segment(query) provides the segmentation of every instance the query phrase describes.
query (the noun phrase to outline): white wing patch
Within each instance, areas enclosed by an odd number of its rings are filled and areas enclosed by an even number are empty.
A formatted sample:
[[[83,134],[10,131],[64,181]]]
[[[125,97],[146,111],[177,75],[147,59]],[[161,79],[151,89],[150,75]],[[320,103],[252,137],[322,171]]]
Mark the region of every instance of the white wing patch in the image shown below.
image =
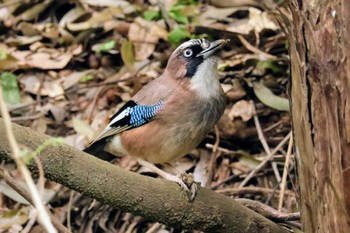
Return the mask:
[[[108,125],[106,129],[109,127],[122,119],[123,119],[127,116],[130,115],[131,111],[132,113],[132,109],[133,108],[129,107],[127,108],[119,114],[113,119],[112,120]]]

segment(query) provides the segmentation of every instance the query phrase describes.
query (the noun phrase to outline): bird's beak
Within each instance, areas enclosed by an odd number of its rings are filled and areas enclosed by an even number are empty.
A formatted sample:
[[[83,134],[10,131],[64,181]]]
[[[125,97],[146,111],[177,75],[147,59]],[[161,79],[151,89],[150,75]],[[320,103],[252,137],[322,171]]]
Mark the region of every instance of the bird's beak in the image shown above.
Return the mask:
[[[204,50],[198,54],[197,53],[197,57],[202,56],[204,57],[204,59],[209,57],[213,55],[216,51],[223,47],[223,46],[231,40],[228,39],[221,39],[214,41],[210,43],[209,47]]]

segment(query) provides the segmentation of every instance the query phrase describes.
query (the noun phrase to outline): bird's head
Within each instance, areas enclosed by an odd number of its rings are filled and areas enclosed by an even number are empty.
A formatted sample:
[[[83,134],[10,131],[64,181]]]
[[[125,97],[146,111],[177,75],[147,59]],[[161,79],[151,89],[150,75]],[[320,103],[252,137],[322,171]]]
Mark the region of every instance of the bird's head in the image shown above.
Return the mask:
[[[184,87],[192,90],[200,96],[206,99],[214,96],[218,96],[222,94],[222,89],[218,80],[217,63],[217,59],[213,55],[229,41],[222,39],[211,42],[205,39],[192,39],[180,45],[169,58],[167,66],[165,70],[165,77],[169,77],[178,80]]]
[[[214,69],[216,70],[216,57],[212,56],[222,47],[227,43],[227,40],[222,39],[211,42],[205,39],[192,39],[182,44],[173,52],[168,61],[166,69],[171,75],[174,78],[188,78],[190,79],[196,75],[199,70],[204,70],[204,72]]]

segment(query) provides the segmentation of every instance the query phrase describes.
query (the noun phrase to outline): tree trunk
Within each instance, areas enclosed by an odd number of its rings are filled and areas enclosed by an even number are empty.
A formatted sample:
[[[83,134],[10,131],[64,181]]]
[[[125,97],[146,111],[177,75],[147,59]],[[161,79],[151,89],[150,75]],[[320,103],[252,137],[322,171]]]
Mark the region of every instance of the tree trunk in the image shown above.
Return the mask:
[[[299,163],[298,171],[301,195],[301,206],[304,232],[321,232],[330,233],[350,232],[349,218],[350,206],[350,60],[350,0],[292,0],[289,4],[293,19],[288,33],[291,59],[291,89],[292,115],[296,155]]]

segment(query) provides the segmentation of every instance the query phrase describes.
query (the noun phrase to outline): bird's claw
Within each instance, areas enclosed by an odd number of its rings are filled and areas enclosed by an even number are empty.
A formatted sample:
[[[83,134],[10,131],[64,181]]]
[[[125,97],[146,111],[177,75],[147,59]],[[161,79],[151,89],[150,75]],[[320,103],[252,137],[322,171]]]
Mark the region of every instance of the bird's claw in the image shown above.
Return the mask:
[[[196,195],[198,188],[197,184],[194,180],[193,176],[191,173],[187,174],[188,173],[182,173],[182,174],[178,176],[180,182],[177,182],[186,193],[189,201],[193,201]]]

